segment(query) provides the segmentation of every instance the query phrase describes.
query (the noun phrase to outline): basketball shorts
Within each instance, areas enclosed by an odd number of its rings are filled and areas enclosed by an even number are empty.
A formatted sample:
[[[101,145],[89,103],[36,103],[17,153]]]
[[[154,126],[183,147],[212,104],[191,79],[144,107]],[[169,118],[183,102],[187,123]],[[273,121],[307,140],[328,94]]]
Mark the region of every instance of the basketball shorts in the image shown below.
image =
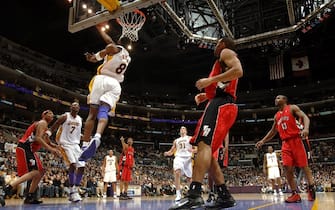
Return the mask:
[[[85,161],[79,161],[79,158],[82,152],[82,151],[79,145],[75,144],[62,144],[61,147],[61,151],[63,158],[64,161],[68,168],[70,165],[71,164],[76,164],[77,169],[78,168],[81,167],[85,167]]]
[[[237,105],[229,102],[233,100],[229,95],[225,97],[221,97],[213,98],[208,104],[202,116],[198,122],[194,135],[189,142],[193,145],[197,145],[200,141],[204,141],[207,145],[211,145],[213,154],[223,143],[225,138],[236,119],[238,111]]]
[[[111,170],[113,171],[108,171],[104,173],[104,175],[103,182],[108,183],[112,183],[117,181],[116,172],[116,170]]]
[[[90,95],[89,93],[88,100],[88,104],[95,104],[99,106],[100,102],[104,102],[110,105],[111,109],[113,109],[116,105],[117,101],[118,101],[121,94],[121,87],[119,82],[115,79],[111,77],[103,75],[97,75],[92,78],[92,79],[89,85]]]
[[[132,177],[132,172],[131,168],[127,167],[129,166],[123,166],[121,165],[119,166],[120,170],[120,179],[121,181],[125,181],[128,182],[132,180],[131,175]]]
[[[269,167],[268,170],[268,179],[275,179],[280,178],[280,171],[278,167]]]
[[[192,176],[192,157],[184,157],[176,156],[174,159],[173,163],[173,167],[174,171],[178,170],[179,168],[181,171],[181,175],[185,175],[187,177],[191,178]]]
[[[37,153],[33,153],[31,150],[29,145],[24,145],[26,144],[19,143],[18,147],[16,149],[16,154],[17,168],[18,176],[20,176],[20,177],[29,172],[35,170],[37,170],[43,173],[44,173],[44,171],[40,158],[39,158]]]
[[[300,136],[298,136],[282,141],[282,155],[283,165],[285,166],[289,166],[304,167],[308,165],[306,151]]]

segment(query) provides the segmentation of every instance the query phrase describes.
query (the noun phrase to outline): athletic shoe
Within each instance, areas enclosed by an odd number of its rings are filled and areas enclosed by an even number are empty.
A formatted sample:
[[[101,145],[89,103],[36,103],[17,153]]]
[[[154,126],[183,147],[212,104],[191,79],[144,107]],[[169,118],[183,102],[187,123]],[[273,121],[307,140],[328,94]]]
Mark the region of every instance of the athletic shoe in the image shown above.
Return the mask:
[[[119,200],[127,200],[127,198],[124,193],[120,193]]]
[[[175,200],[175,202],[179,202],[180,201],[182,197],[181,198],[181,194],[177,194]]]
[[[316,197],[315,188],[313,187],[311,187],[307,190],[308,194],[308,201],[314,201]]]
[[[208,198],[206,202],[209,203],[216,201],[215,200],[215,194],[212,192],[211,191],[208,195]]]
[[[282,191],[279,191],[279,195],[282,196],[284,195]]]
[[[5,206],[6,202],[5,204],[5,200],[3,196],[0,196],[0,203],[2,207]]]
[[[202,195],[187,195],[186,197],[181,199],[180,201],[176,203],[171,207],[170,206],[169,210],[182,210],[195,209],[200,207],[204,205],[204,202],[202,197],[200,196]]]
[[[71,195],[71,201],[74,202],[78,202],[82,201],[82,199],[78,192],[73,192]]]
[[[107,198],[107,195],[104,193],[102,196],[102,198]]]
[[[13,192],[13,187],[11,185],[7,184],[4,189],[3,189],[5,194],[4,197],[4,198],[8,197],[8,198],[12,197],[12,192],[13,194],[12,190]]]
[[[115,200],[117,197],[117,195],[115,193],[113,197]]]
[[[275,196],[277,196],[278,195],[276,191],[274,191],[273,194]]]
[[[24,201],[24,204],[40,204],[44,202],[40,200],[38,200],[28,196]]]
[[[293,194],[286,199],[285,202],[288,203],[300,203],[301,202],[301,198],[299,194],[297,193],[295,193]]]
[[[124,195],[126,199],[126,200],[130,200],[133,199],[133,198],[127,195],[127,193],[124,194]]]
[[[225,193],[221,195],[219,193],[217,199],[216,198],[215,202],[207,203],[205,206],[206,208],[211,209],[216,209],[229,208],[237,205],[235,200],[227,190]]]
[[[95,137],[93,137],[90,142],[88,146],[87,146],[85,150],[83,150],[83,151],[80,157],[79,156],[79,161],[86,161],[94,156],[98,147],[99,147],[101,140],[99,138]]]

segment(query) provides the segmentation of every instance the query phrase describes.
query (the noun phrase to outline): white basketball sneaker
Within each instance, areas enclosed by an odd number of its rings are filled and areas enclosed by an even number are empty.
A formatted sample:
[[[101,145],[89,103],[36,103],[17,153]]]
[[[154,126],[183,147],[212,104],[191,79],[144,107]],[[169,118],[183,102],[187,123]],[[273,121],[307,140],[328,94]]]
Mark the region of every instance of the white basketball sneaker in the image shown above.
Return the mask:
[[[179,202],[181,199],[181,193],[178,189],[176,192],[176,195],[175,202]]]

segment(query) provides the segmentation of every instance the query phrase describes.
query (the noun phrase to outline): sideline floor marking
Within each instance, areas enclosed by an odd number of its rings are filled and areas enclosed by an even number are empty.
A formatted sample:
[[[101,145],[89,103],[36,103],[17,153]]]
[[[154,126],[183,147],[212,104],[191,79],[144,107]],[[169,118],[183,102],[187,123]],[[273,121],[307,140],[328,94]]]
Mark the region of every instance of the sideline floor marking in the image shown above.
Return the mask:
[[[312,207],[311,210],[318,210],[318,199],[316,198]]]
[[[277,203],[267,203],[269,204],[265,204],[258,206],[247,209],[250,210],[255,210],[266,207],[271,206]]]

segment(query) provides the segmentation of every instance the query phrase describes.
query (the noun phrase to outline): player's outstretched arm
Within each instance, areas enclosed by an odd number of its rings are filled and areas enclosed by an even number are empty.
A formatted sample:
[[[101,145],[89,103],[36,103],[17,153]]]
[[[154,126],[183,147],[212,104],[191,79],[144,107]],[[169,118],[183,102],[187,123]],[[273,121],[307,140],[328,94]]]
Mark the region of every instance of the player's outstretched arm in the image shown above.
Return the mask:
[[[50,132],[52,133],[59,128],[59,126],[63,124],[66,120],[67,119],[67,115],[65,114],[62,115],[62,116],[57,119],[49,129]]]
[[[115,46],[115,43],[111,37],[105,32],[107,31],[103,29],[102,24],[100,24],[96,26],[97,29],[99,33],[103,39],[106,43],[107,44],[114,44]],[[108,23],[103,23],[106,24]]]
[[[274,122],[271,128],[263,139],[257,142],[255,146],[259,149],[263,145],[267,142],[271,140],[277,133],[276,126],[276,121],[274,118]]]

